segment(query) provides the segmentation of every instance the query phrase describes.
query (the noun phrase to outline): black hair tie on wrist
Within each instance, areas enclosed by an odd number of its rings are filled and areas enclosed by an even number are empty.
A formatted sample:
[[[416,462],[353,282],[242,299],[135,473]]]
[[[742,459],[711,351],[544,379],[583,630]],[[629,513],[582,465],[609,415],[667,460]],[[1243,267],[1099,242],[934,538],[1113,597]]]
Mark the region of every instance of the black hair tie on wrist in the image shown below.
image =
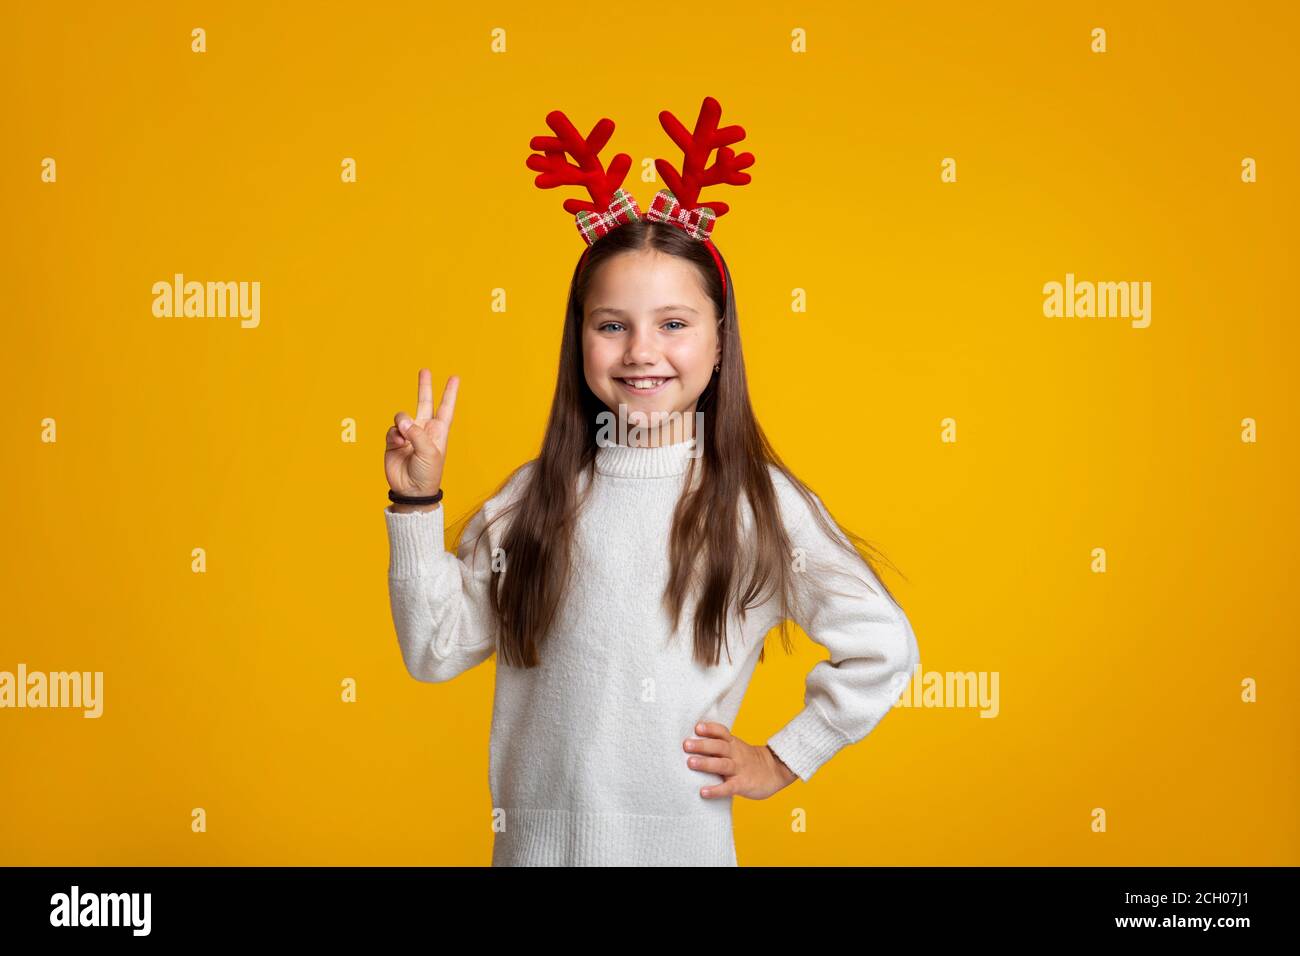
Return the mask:
[[[440,488],[434,496],[414,497],[403,496],[390,489],[388,493],[389,500],[395,504],[412,505],[427,505],[439,503],[443,496],[443,490]]]

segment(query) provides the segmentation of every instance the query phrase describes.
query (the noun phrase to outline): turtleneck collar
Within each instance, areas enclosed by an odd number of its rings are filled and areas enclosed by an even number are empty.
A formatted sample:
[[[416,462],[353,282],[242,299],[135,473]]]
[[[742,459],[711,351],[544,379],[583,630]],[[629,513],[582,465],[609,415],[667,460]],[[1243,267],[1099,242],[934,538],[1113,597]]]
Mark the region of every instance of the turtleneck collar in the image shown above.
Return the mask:
[[[690,439],[678,443],[654,447],[646,447],[623,445],[602,445],[597,447],[595,462],[596,471],[602,474],[619,477],[638,478],[658,478],[684,474],[688,469],[691,458],[702,453],[695,449]]]

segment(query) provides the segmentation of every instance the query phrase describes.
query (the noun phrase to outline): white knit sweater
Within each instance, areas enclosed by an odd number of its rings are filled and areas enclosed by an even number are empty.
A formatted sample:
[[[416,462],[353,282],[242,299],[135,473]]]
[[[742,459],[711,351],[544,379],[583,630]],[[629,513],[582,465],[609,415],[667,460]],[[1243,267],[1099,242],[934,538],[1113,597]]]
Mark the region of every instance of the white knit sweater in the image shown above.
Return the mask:
[[[775,599],[729,623],[730,659],[707,669],[691,659],[692,602],[688,599],[675,643],[661,599],[668,576],[667,557],[672,514],[683,487],[692,444],[657,447],[600,446],[590,498],[578,517],[574,576],[555,628],[541,647],[541,665],[527,669],[496,665],[489,779],[497,829],[491,865],[736,865],[730,798],[703,798],[698,790],[725,778],[688,767],[683,743],[701,720],[732,727],[767,633],[780,623]],[[864,738],[887,713],[920,660],[916,640],[906,615],[880,588],[865,561],[841,552],[817,525],[807,504],[783,475],[771,469],[784,522],[796,550],[792,556],[805,609],[794,621],[830,653],[807,676],[804,708],[766,742],[803,782],[843,747]],[[404,662],[412,677],[426,682],[446,682],[494,653],[487,597],[494,549],[500,546],[507,517],[490,528],[476,554],[470,548],[485,520],[516,495],[534,462],[529,462],[468,523],[455,554],[445,551],[443,509],[402,515],[385,510],[390,549],[389,582],[392,615]],[[752,528],[752,515],[742,498],[742,528]]]

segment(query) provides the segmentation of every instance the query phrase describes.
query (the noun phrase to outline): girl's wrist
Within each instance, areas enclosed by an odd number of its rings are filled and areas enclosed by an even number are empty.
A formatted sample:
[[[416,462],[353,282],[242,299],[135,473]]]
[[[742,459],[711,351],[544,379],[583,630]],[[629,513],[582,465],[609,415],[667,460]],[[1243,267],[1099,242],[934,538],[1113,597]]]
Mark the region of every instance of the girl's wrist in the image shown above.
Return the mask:
[[[398,492],[394,489],[387,492],[391,503],[390,510],[395,513],[406,514],[417,512],[426,512],[434,510],[439,506],[443,496],[443,492],[439,486],[437,491],[431,494],[420,494],[412,495]]]
[[[771,756],[778,770],[787,783],[791,783],[799,777],[779,758],[769,745],[765,745],[766,750]]]

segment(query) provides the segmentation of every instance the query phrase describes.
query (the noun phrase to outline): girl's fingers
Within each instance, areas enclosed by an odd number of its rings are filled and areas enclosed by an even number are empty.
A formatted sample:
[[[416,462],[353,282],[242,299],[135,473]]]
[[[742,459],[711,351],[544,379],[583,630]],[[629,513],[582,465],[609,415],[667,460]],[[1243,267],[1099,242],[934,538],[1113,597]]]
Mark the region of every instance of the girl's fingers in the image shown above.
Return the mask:
[[[455,403],[459,382],[458,376],[453,375],[448,379],[435,417],[449,428],[453,419]]]
[[[714,755],[726,755],[731,751],[727,742],[711,738],[688,738],[683,744],[684,749],[691,753]]]
[[[427,456],[434,450],[433,442],[425,426],[411,419],[409,415],[404,412],[399,412],[395,417],[396,427],[400,436],[415,449],[416,453]]]
[[[429,432],[428,424],[414,421],[404,413],[398,413],[397,429],[399,433],[418,455],[428,458],[436,451],[436,446]]]
[[[416,420],[420,422],[426,421],[432,418],[434,414],[432,386],[432,375],[430,370],[426,368],[421,368],[418,374],[417,409]]]
[[[724,776],[731,776],[737,772],[735,761],[728,757],[695,756],[688,759],[688,767],[694,770],[712,773]]]
[[[396,426],[390,426],[386,436],[387,446],[390,449],[401,447],[407,444],[405,439],[401,435]]]
[[[703,788],[699,791],[702,798],[713,799],[730,797],[734,795],[736,790],[736,784],[733,782],[738,778],[732,777],[722,783]]]
[[[696,733],[703,737],[712,737],[727,741],[731,740],[731,735],[725,726],[716,722],[701,722],[696,725],[695,729]]]

